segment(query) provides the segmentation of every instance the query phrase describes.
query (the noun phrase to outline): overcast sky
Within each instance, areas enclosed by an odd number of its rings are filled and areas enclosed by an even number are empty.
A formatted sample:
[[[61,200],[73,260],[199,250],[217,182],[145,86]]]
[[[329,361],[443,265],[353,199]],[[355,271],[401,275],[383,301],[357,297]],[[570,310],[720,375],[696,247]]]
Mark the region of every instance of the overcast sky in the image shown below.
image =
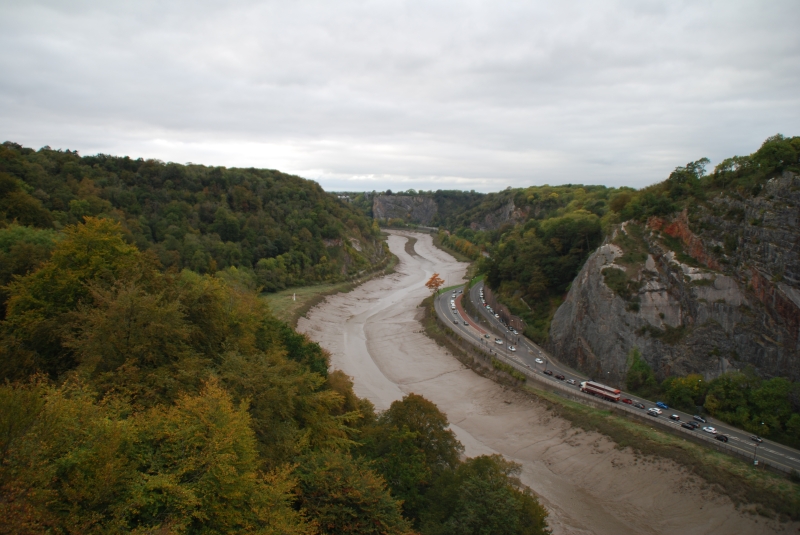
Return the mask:
[[[800,1],[578,1],[574,2],[470,1],[213,1],[0,0],[0,138],[36,148],[43,146],[179,162],[274,168],[317,180],[327,190],[473,189],[492,192],[510,186],[571,183],[644,186],[664,179],[674,167],[705,156],[715,164],[727,156],[752,153],[770,134],[800,135]]]

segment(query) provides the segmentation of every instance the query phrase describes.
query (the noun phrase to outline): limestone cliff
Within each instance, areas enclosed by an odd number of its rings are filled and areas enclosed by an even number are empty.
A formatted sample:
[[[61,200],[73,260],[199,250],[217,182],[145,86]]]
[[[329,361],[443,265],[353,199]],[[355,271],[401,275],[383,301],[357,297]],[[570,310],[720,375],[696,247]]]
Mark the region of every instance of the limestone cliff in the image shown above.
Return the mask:
[[[558,358],[594,376],[615,384],[622,384],[627,367],[627,354],[637,346],[660,379],[676,374],[699,373],[710,379],[730,369],[741,369],[750,364],[764,377],[783,376],[800,381],[800,179],[789,172],[768,182],[758,196],[743,199],[732,194],[721,195],[670,218],[651,218],[646,225],[623,224],[586,262],[552,321],[548,345]]]
[[[470,223],[471,230],[496,230],[509,223],[515,224],[526,220],[530,209],[524,210],[520,209],[515,206],[513,199],[510,199],[501,206],[487,213],[483,214]]]
[[[373,200],[373,217],[378,220],[393,219],[401,219],[406,222],[414,223],[424,225],[430,225],[438,213],[438,208],[434,199],[430,196],[398,195],[376,195]]]

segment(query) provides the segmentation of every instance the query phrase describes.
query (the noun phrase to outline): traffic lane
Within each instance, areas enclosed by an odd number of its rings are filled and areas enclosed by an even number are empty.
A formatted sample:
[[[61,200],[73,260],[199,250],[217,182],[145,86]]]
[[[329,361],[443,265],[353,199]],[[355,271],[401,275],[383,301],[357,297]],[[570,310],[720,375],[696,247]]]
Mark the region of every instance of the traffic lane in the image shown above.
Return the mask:
[[[475,322],[469,316],[463,308],[462,303],[463,298],[464,294],[459,294],[455,300],[456,308],[459,313],[468,323],[482,335],[487,334],[487,332],[483,329]]]
[[[749,441],[749,435],[742,431],[730,429],[713,421],[709,421],[704,425],[711,425],[717,428],[718,432],[727,434],[730,438],[726,445],[730,448],[748,456],[752,455],[765,461],[791,468],[800,466],[800,458],[793,456],[791,451],[787,454],[771,443],[760,447]],[[682,423],[692,419],[692,415],[672,409],[668,409],[658,417],[663,418],[662,422],[675,427],[680,427]],[[482,345],[491,350],[492,342],[479,338],[477,330],[462,326],[464,321],[459,321],[459,331],[474,343]],[[576,384],[571,386],[579,390],[580,377],[570,377],[566,373],[554,366],[547,366],[548,370],[552,371],[554,375],[548,376],[550,380],[557,381],[555,375],[565,375],[563,382],[570,386],[566,381],[570,378],[574,379]],[[506,351],[502,351],[497,348],[493,352],[501,354],[508,359],[535,372],[535,368],[523,362],[513,353]],[[702,425],[694,431],[707,440],[713,440],[715,436],[702,431]],[[646,410],[655,404],[647,400],[639,399],[646,406],[642,410],[646,415]],[[669,420],[669,414],[677,414],[682,418],[678,421]],[[444,310],[447,303],[447,296],[443,296],[440,310]],[[544,363],[538,366],[540,374],[544,367]],[[634,395],[628,399],[637,399]],[[443,312],[441,316],[446,317]]]
[[[436,311],[442,320],[453,325],[457,325],[457,330],[473,341],[477,345],[482,346],[491,353],[498,353],[516,362],[521,365],[533,369],[529,365],[516,359],[511,352],[507,351],[505,345],[494,344],[494,337],[487,339],[484,334],[490,334],[484,331],[476,329],[472,326],[475,322],[470,322],[467,314],[462,311],[463,315],[457,313],[453,315],[450,300],[455,300],[452,295],[446,293],[436,300]],[[463,324],[464,318],[467,318],[469,325],[465,326]],[[450,310],[449,314],[444,310]],[[455,311],[458,312],[458,306]]]
[[[703,431],[701,427],[708,426],[714,427],[718,434],[723,434],[729,437],[728,446],[748,455],[753,455],[765,460],[791,467],[800,467],[800,453],[790,448],[766,441],[760,445],[750,440],[750,434],[745,431],[731,427],[710,417],[706,422],[694,431],[709,439],[714,439],[715,435]],[[532,344],[527,344],[527,339],[523,338],[517,348],[526,349],[531,354],[541,355],[542,363],[528,362],[524,351],[519,351],[514,354],[507,351],[503,352],[504,356],[530,369],[541,372],[546,369],[552,372],[551,379],[555,379],[556,374],[564,377],[563,382],[573,379],[576,384],[572,386],[579,389],[579,383],[585,379],[575,374],[570,370],[565,370],[546,358],[539,348]],[[694,419],[692,414],[667,408],[661,416],[673,426],[679,426],[683,423]],[[655,407],[655,402],[643,399],[621,390],[621,397],[642,403],[645,407],[642,411]],[[502,337],[506,328],[484,308],[483,314],[494,328],[499,331]],[[470,294],[476,298],[472,301],[480,303],[479,291],[473,290]],[[669,414],[676,414],[680,417],[679,421],[669,420]],[[504,341],[503,348],[507,347],[507,342]]]

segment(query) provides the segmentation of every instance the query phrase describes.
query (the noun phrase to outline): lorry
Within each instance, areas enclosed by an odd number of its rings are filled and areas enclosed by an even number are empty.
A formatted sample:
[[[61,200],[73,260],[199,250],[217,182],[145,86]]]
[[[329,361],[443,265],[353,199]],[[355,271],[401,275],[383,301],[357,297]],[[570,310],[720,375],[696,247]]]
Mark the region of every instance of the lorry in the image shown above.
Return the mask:
[[[592,381],[584,381],[580,383],[580,391],[600,397],[609,401],[618,402],[620,399],[620,390]]]

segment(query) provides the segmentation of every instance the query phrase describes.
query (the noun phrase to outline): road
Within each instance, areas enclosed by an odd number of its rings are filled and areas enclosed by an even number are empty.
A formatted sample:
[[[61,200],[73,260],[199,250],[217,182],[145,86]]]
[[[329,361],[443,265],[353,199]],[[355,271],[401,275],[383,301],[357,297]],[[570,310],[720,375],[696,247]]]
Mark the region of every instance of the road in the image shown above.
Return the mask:
[[[552,358],[546,351],[522,335],[514,334],[483,305],[480,293],[483,287],[483,281],[470,288],[468,297],[457,289],[454,297],[451,291],[443,292],[436,301],[436,311],[440,318],[466,339],[492,353],[501,355],[525,368],[554,381],[556,376],[562,376],[565,385],[570,379],[576,383],[570,386],[578,390],[581,381],[592,380],[602,382],[602,378],[589,378]],[[708,423],[701,423],[694,433],[714,441],[715,435],[705,432],[702,428],[708,426],[715,428],[718,435],[728,436],[727,446],[744,454],[785,470],[794,469],[800,471],[800,451],[765,439],[760,444],[750,439],[752,434],[707,416]],[[664,425],[680,427],[683,422],[692,421],[694,415],[670,408],[656,418]],[[656,406],[656,402],[638,397],[623,391],[620,398],[644,404],[643,413]],[[474,308],[478,310],[479,317],[471,317],[466,313],[462,301],[465,297],[471,299]],[[679,420],[671,420],[669,415],[677,415]]]

